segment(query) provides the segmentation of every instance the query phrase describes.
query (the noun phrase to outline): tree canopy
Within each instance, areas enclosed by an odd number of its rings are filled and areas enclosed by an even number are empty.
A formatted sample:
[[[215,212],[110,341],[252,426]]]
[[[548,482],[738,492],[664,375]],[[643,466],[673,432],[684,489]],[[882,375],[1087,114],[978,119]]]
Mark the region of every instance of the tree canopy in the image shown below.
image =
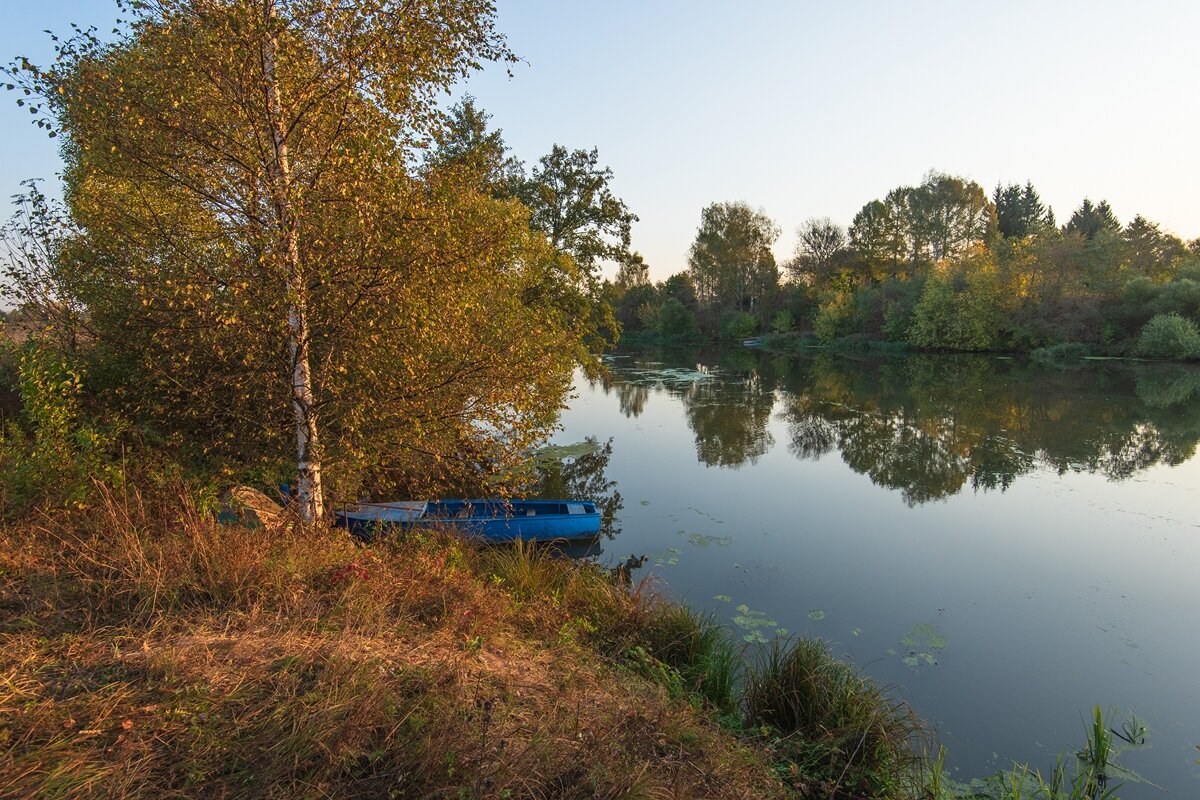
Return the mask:
[[[613,178],[611,168],[599,166],[598,149],[570,151],[561,145],[554,145],[551,152],[541,158],[520,191],[520,197],[531,210],[533,226],[544,233],[554,246],[570,255],[584,272],[594,276],[603,262],[640,265],[642,258],[630,250],[632,225],[638,219],[613,192],[610,184]]]
[[[1094,238],[1102,231],[1120,231],[1121,227],[1120,223],[1106,200],[1102,200],[1097,204],[1093,204],[1090,199],[1085,198],[1080,207],[1072,215],[1064,227],[1064,232],[1077,233],[1090,240]]]
[[[753,311],[757,301],[778,284],[778,271],[771,247],[780,234],[780,229],[764,212],[755,210],[742,201],[711,204],[702,211],[701,223],[689,253],[689,271],[698,297],[733,309]]]
[[[848,240],[845,229],[828,218],[810,218],[800,225],[796,232],[796,242],[793,258],[785,266],[793,279],[804,284],[823,288],[833,279],[835,274],[846,261]]]
[[[389,0],[154,1],[129,4],[129,21],[109,44],[86,33],[62,43],[54,66],[15,65],[21,84],[37,97],[42,122],[64,137],[66,229],[48,276],[17,265],[15,276],[30,296],[48,280],[59,300],[82,307],[88,345],[81,353],[107,398],[131,417],[222,463],[269,469],[292,458],[306,516],[319,517],[326,488],[345,498],[367,490],[486,480],[544,434],[567,389],[572,361],[586,359],[587,302],[577,265],[530,225],[528,208],[495,195],[493,160],[450,158],[454,138],[469,141],[473,119],[465,106],[446,128],[436,96],[483,61],[512,60],[487,1],[456,0],[435,4]],[[443,142],[442,158],[419,168],[418,151],[434,140]]]

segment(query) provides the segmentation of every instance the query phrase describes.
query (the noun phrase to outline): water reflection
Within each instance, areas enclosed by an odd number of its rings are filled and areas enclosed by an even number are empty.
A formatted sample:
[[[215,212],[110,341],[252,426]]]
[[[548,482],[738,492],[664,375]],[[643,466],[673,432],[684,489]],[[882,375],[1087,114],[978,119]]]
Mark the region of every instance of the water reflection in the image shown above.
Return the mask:
[[[694,432],[698,460],[707,466],[738,467],[746,463],[755,463],[775,444],[768,428],[775,402],[774,390],[764,382],[755,370],[746,373],[722,374],[721,379],[699,383],[680,395],[689,426]]]
[[[1119,362],[1090,363],[1069,371],[1037,365],[1024,360],[974,356],[918,355],[896,358],[847,357],[823,352],[811,357],[778,357],[742,348],[728,351],[660,351],[649,354],[618,353],[601,388],[616,397],[623,415],[637,418],[658,393],[679,400],[695,439],[697,460],[704,465],[734,468],[755,463],[776,444],[769,427],[772,417],[785,423],[787,451],[799,459],[818,460],[837,451],[847,465],[882,487],[898,490],[909,506],[946,498],[969,486],[976,491],[1003,490],[1036,467],[1099,473],[1118,480],[1156,464],[1178,465],[1192,457],[1200,440],[1200,367]]]
[[[594,501],[601,515],[601,536],[612,540],[621,531],[616,514],[623,508],[623,500],[616,481],[608,477],[607,471],[613,451],[611,438],[602,445],[593,437],[588,437],[576,447],[578,451],[561,458],[546,458],[535,464],[536,481],[530,496],[547,499],[560,498],[579,498]],[[587,555],[596,554],[589,551]]]

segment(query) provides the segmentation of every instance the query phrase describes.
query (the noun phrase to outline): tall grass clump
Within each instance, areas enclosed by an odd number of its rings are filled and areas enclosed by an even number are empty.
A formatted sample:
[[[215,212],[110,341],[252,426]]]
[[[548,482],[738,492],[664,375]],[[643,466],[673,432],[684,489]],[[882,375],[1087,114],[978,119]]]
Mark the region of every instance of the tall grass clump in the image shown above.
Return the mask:
[[[1074,757],[1060,755],[1051,771],[1046,776],[1026,763],[1015,763],[1007,770],[972,782],[969,786],[957,783],[947,777],[944,768],[944,750],[940,750],[937,759],[929,762],[930,769],[926,784],[927,800],[1052,800],[1119,800],[1120,784],[1110,783],[1113,772],[1128,773],[1115,765],[1116,752],[1113,729],[1100,707],[1096,706],[1085,730],[1086,744]],[[1125,724],[1121,738],[1132,744],[1144,743],[1144,729],[1138,726],[1135,718]],[[1075,765],[1074,771],[1068,775],[1068,764],[1073,760]]]
[[[545,632],[557,625],[558,638],[580,640],[611,657],[619,659],[672,690],[711,705],[728,723],[737,719],[736,693],[743,656],[725,629],[712,615],[703,615],[663,599],[647,580],[631,585],[593,564],[573,562],[558,556],[553,548],[518,542],[512,545],[482,548],[474,553],[476,568],[511,599],[530,627]]]
[[[919,795],[921,788],[923,727],[904,703],[892,701],[876,683],[833,655],[821,640],[776,640],[763,648],[749,666],[744,693],[746,724],[774,732],[778,754],[799,775],[815,778],[822,783],[821,793],[830,798],[901,798]]]
[[[654,607],[646,620],[641,636],[647,653],[676,672],[684,689],[689,693],[706,701],[729,721],[733,720],[737,707],[737,691],[742,663],[742,655],[732,641],[726,628],[712,614],[699,614],[684,606],[662,603]]]
[[[519,541],[510,545],[486,546],[470,551],[471,569],[486,578],[510,599],[514,618],[522,620],[528,631],[554,635],[563,640],[578,640],[597,647],[606,654],[619,653],[634,643],[649,611],[650,598],[648,585],[626,586],[596,564],[572,561],[561,556],[554,547]]]

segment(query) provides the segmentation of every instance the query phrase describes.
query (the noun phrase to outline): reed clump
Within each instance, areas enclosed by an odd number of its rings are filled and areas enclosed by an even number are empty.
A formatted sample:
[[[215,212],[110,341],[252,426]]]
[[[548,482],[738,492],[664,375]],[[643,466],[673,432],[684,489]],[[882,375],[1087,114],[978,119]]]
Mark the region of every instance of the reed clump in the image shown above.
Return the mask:
[[[776,640],[760,650],[749,666],[744,693],[746,725],[762,728],[780,757],[799,774],[819,779],[823,795],[832,798],[916,797],[923,793],[923,762],[920,756],[927,739],[926,729],[905,704],[890,699],[881,687],[848,664],[834,657],[825,643],[818,640]]]

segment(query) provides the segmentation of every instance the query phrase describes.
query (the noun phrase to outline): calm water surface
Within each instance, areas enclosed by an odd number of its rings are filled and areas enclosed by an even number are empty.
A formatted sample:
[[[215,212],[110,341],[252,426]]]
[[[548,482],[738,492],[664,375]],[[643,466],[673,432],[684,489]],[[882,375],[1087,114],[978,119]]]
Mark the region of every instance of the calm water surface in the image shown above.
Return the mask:
[[[748,642],[782,634],[821,637],[935,723],[959,779],[985,775],[1018,759],[1049,771],[1058,752],[1074,752],[1083,744],[1085,718],[1096,703],[1149,725],[1147,746],[1124,749],[1117,761],[1159,785],[1127,783],[1122,797],[1200,797],[1200,635],[1200,458],[1200,368],[1106,362],[1065,370],[994,357],[910,356],[902,358],[784,357],[740,349],[726,352],[619,352],[610,357],[611,379],[592,383],[580,378],[558,442],[612,441],[605,472],[621,496],[614,535],[603,543],[602,561],[648,554],[645,570],[661,578],[672,596],[718,613]]]

